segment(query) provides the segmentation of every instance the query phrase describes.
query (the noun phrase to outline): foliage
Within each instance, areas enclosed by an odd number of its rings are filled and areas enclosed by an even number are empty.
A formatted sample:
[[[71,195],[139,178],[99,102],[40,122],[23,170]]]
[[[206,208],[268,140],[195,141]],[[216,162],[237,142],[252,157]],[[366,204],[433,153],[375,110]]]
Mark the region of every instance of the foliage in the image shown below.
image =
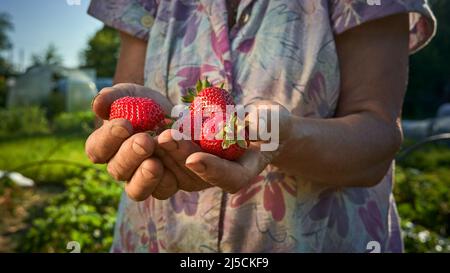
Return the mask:
[[[45,50],[43,53],[39,54],[33,54],[31,57],[31,66],[53,65],[62,65],[62,58],[54,44],[50,44]]]
[[[407,157],[396,169],[396,185],[394,191],[404,232],[405,248],[408,252],[437,252],[446,251],[450,253],[450,170],[448,167],[450,163],[450,149],[445,146],[434,146],[430,148],[416,152]]]
[[[7,76],[13,73],[13,68],[11,64],[5,59],[1,53],[0,55],[0,107],[4,107],[6,103],[7,91],[6,84]],[[0,13],[0,53],[11,48],[11,42],[7,32],[13,29],[13,24],[12,26],[10,15],[6,13]]]
[[[93,68],[96,69],[98,77],[113,77],[116,65],[119,52],[120,42],[119,36],[116,30],[106,26],[98,31],[89,39],[87,48],[80,54],[84,62],[83,67]]]
[[[7,95],[7,88],[6,79],[4,76],[0,75],[0,108],[3,107],[5,107],[6,103]],[[0,62],[0,68],[2,65]],[[0,61],[1,62],[1,59]]]
[[[402,228],[404,239],[404,244],[406,252],[413,253],[440,252],[450,252],[450,239],[441,236],[437,233],[420,225],[416,225],[409,221],[402,221]]]
[[[0,137],[14,137],[20,135],[33,135],[45,133],[49,133],[49,125],[47,120],[45,116],[45,112],[37,107],[29,107],[27,108],[22,108],[4,109],[0,108]]]
[[[26,108],[4,109],[0,110],[0,151],[0,170],[17,171],[38,182],[53,183],[60,183],[67,178],[71,177],[79,172],[79,167],[90,163],[84,153],[84,143],[87,136],[92,130],[94,125],[94,115],[89,111],[83,112],[63,113],[59,115],[51,122],[46,119],[44,111],[38,108],[31,108]],[[51,165],[46,161],[50,161]]]
[[[0,51],[8,49],[12,48],[11,47],[11,42],[8,36],[7,35],[7,31],[13,30],[13,26],[11,22],[11,18],[9,14],[2,12],[0,14]]]
[[[95,116],[92,111],[85,111],[81,112],[69,113],[66,112],[62,113],[56,117],[53,121],[53,131],[60,133],[70,133],[79,132],[86,134],[92,131],[94,126],[94,122]]]
[[[104,252],[108,251],[112,243],[112,232],[115,221],[119,199],[122,190],[118,183],[115,182],[103,171],[92,169],[84,172],[82,176],[67,180],[65,183],[67,190],[51,200],[49,206],[46,207],[43,215],[32,220],[31,227],[21,239],[19,244],[18,251],[25,252],[67,252],[66,248],[66,244],[71,241],[76,241],[81,244],[81,252]]]

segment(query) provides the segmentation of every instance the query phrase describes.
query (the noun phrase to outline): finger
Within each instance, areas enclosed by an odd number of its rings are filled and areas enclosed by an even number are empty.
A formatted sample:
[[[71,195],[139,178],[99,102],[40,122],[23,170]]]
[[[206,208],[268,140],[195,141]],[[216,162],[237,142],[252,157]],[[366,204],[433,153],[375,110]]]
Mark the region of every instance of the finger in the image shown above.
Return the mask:
[[[160,182],[162,178],[164,173],[164,169],[162,163],[158,159],[154,158],[146,158],[142,163],[129,181],[125,186],[125,190],[128,196],[133,200],[138,201],[142,201],[148,198],[154,191],[157,186]]]
[[[121,146],[117,152],[113,157],[108,163],[107,169],[108,171],[114,179],[121,181],[129,180],[132,176],[134,172],[141,164],[144,160],[152,155],[155,147],[155,142],[149,134],[145,133],[139,133],[132,136],[125,141]]]
[[[291,133],[292,125],[291,115],[289,111],[280,104],[273,101],[263,100],[256,100],[245,107],[248,112],[246,119],[246,124],[248,125],[249,137],[251,141],[277,141],[279,142],[289,138]]]
[[[132,126],[130,122],[124,119],[116,119],[111,121],[106,121],[100,128],[96,130],[90,135],[86,141],[85,147],[85,151],[90,160],[94,163],[106,163],[117,151],[121,145],[128,137],[132,135],[133,131]]]
[[[182,166],[184,166],[185,161],[188,156],[193,153],[201,151],[201,149],[198,145],[193,142],[189,140],[174,140],[173,135],[175,134],[175,130],[169,129],[162,132],[157,138],[158,146],[162,148],[166,152],[177,162]]]
[[[195,191],[199,191],[212,186],[205,182],[200,178],[184,166],[180,166],[169,154],[163,151],[158,147],[155,153],[160,158],[164,165],[166,169],[169,169],[175,176],[178,184],[178,188],[182,190],[190,192]]]
[[[268,164],[270,164],[278,153],[278,151],[260,151],[260,143],[251,142],[249,147],[242,157],[235,161],[238,163],[250,172],[250,175],[256,176],[264,170]]]
[[[189,140],[183,140],[177,141],[173,139],[173,129],[163,131],[157,138],[158,146],[158,150],[163,150],[157,154],[159,154],[165,166],[173,172],[177,179],[179,189],[181,189],[189,192],[202,190],[211,186],[202,180],[185,167],[185,159],[191,154],[195,152],[201,151],[200,147],[191,141]]]
[[[172,196],[173,195],[178,191],[177,182],[175,177],[173,173],[169,170],[165,169],[164,174],[160,182],[156,187],[152,194],[153,197],[159,200],[165,200]]]
[[[167,98],[161,94],[157,92],[143,86],[135,84],[129,83],[121,83],[115,85],[112,87],[103,88],[92,101],[92,108],[95,113],[100,117],[105,120],[109,120],[109,112],[111,104],[116,100],[120,98],[125,96],[144,97],[150,98],[154,100],[159,104],[160,104],[166,113],[170,113],[171,105]]]
[[[213,185],[221,188],[230,193],[235,193],[253,177],[252,172],[242,166],[239,163],[223,159],[211,154],[202,152],[191,154],[186,160],[186,167],[188,168],[205,181]]]

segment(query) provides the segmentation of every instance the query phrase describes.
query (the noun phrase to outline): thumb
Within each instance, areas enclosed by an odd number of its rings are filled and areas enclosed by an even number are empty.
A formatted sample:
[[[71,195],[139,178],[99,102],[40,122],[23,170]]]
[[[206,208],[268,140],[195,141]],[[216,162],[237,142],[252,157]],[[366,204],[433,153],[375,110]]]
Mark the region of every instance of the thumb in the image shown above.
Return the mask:
[[[144,97],[152,99],[156,101],[162,107],[166,114],[171,112],[172,105],[170,102],[165,96],[158,92],[143,86],[135,84],[129,83],[121,83],[115,85],[111,87],[103,88],[94,98],[92,102],[92,109],[95,114],[99,117],[105,120],[109,120],[109,113],[111,104],[116,100],[122,97],[128,96],[135,97]]]
[[[248,109],[248,114],[246,117],[246,124],[248,128],[250,140],[255,141],[271,142],[275,141],[279,143],[289,138],[292,126],[291,114],[288,109],[276,102],[267,100],[258,100],[246,105],[246,109]]]

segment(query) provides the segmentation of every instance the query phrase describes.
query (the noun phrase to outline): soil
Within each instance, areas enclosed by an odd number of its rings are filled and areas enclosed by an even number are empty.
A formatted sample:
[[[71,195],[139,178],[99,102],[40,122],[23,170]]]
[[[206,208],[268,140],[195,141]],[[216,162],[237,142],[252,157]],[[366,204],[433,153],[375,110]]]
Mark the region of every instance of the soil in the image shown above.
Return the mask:
[[[28,188],[21,188],[17,187],[11,188],[6,188],[0,198],[0,253],[5,252],[16,252],[18,245],[17,238],[24,235],[29,227],[33,217],[42,212],[50,198],[58,193],[62,192],[65,189],[60,185],[50,185],[44,184]]]

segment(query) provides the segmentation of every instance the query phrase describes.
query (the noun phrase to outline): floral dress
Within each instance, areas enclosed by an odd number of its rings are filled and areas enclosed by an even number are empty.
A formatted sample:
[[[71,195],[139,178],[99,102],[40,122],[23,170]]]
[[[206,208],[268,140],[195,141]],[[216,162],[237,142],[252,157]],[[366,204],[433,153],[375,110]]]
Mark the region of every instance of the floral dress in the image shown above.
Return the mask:
[[[214,82],[224,82],[238,102],[245,103],[257,97],[278,101],[296,115],[315,118],[332,118],[339,98],[340,76],[335,36],[369,21],[400,13],[410,13],[410,49],[412,53],[423,47],[435,33],[435,21],[426,0],[241,0],[238,7],[236,25],[228,28],[226,0],[92,0],[88,13],[114,28],[148,41],[145,72],[145,85],[164,94],[175,104],[180,103],[184,90],[194,85],[198,78],[207,76]],[[123,195],[120,205],[112,248],[112,252],[367,252],[375,240],[381,252],[401,252],[403,248],[396,206],[392,193],[393,181],[393,165],[379,184],[369,188],[346,188],[324,187],[288,174],[270,164],[263,172],[236,194],[228,194],[216,187],[197,192],[180,191],[167,200],[161,201],[151,197],[142,202],[134,202]]]

